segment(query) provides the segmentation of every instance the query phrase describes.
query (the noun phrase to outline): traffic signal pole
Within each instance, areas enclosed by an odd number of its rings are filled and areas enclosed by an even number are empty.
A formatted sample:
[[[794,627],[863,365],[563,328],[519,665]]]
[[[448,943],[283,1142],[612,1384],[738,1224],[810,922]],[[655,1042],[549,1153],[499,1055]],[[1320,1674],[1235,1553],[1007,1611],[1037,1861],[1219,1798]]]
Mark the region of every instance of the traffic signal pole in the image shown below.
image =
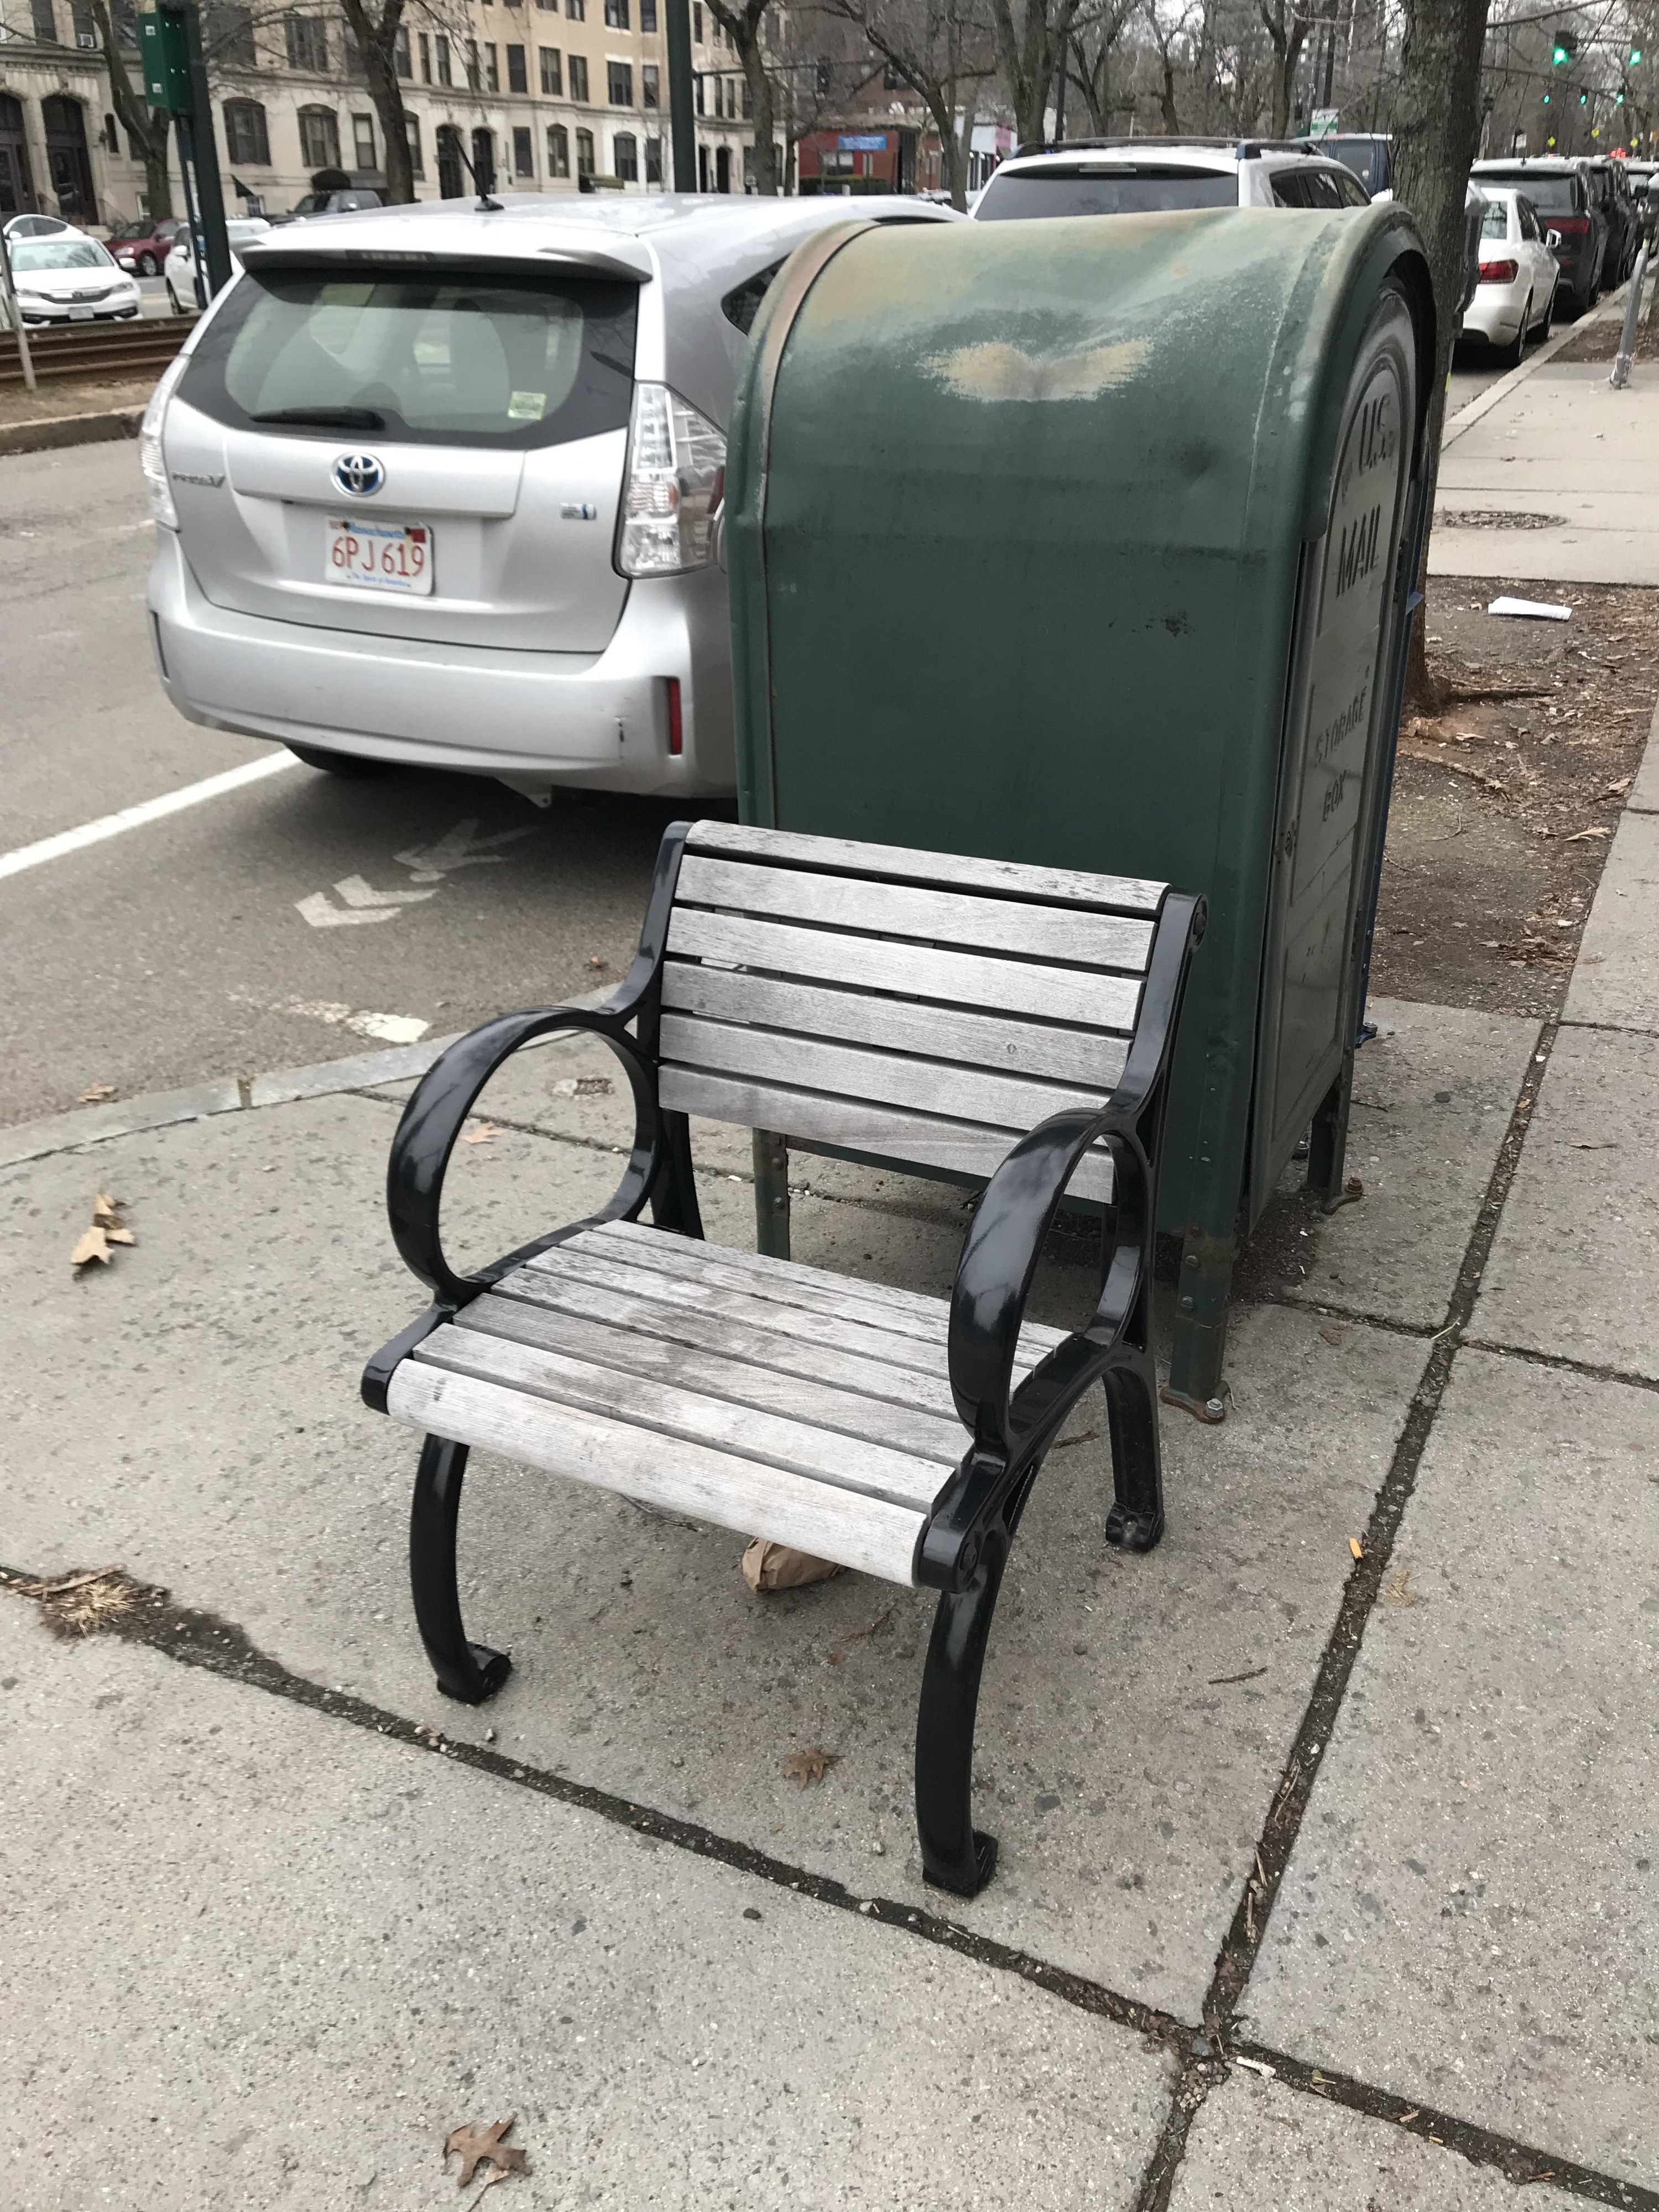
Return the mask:
[[[692,52],[690,32],[690,0],[665,0],[673,187],[677,193],[695,193],[699,190],[694,112]]]
[[[147,104],[172,115],[176,122],[198,270],[198,296],[204,306],[232,281],[232,270],[198,10],[196,0],[160,0],[157,12],[138,19]]]

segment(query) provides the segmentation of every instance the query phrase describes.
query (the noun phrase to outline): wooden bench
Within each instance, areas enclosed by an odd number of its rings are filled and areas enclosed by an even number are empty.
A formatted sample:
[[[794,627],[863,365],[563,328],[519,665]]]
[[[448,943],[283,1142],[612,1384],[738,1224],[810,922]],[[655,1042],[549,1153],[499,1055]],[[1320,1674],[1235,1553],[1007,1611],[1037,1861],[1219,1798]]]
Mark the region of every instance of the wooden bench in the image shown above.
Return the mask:
[[[971,1825],[971,1756],[979,1680],[1000,1577],[1019,1516],[1048,1446],[1083,1393],[1103,1384],[1115,1473],[1108,1540],[1143,1551],[1163,1532],[1157,1384],[1150,1334],[1150,1276],[1166,1083],[1188,966],[1203,928],[1203,901],[1157,884],[702,822],[672,826],[662,842],[638,954],[620,990],[599,1010],[560,1007],[502,1016],[462,1038],[431,1068],[406,1106],[391,1153],[387,1200],[396,1245],[434,1301],[365,1371],[367,1402],[423,1431],[410,1539],[415,1613],[441,1690],[468,1703],[489,1697],[509,1672],[507,1656],[467,1640],[456,1589],[456,1522],[468,1449],[473,1446],[941,1595],[921,1685],[915,1767],[921,1854],[928,1880],[970,1895],[990,1876],[996,1844]],[[687,1117],[694,1115],[987,1178],[947,1301],[702,1243]],[[526,1244],[475,1275],[457,1275],[443,1255],[439,1214],[447,1158],[484,1083],[518,1048],[576,1029],[605,1037],[627,1072],[636,1113],[633,1150],[617,1192],[601,1212]],[[1102,1297],[1088,1327],[1072,1335],[1025,1322],[1025,1298],[1052,1220],[1067,1191],[1103,1205]]]

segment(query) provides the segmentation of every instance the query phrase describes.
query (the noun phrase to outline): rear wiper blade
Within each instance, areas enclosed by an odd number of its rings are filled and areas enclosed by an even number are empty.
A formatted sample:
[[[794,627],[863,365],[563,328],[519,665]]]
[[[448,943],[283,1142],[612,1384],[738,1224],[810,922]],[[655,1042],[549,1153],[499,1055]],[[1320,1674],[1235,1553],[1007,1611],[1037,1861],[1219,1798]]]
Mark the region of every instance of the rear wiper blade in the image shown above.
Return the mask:
[[[374,410],[357,407],[319,405],[286,408],[252,414],[249,419],[258,423],[282,423],[308,424],[344,429],[379,430],[385,427],[385,416]]]

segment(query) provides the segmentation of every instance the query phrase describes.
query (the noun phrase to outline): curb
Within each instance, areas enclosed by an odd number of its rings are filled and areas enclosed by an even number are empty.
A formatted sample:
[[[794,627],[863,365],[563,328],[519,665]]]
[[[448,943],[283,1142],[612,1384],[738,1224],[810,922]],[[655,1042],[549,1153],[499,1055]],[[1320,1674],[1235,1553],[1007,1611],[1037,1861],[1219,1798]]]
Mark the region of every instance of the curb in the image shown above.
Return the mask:
[[[90,413],[0,426],[0,458],[85,444],[137,438],[143,422],[143,407]]]
[[[64,1152],[225,1114],[270,1107],[337,1093],[358,1091],[423,1075],[461,1032],[406,1045],[253,1076],[220,1079],[173,1091],[144,1094],[130,1100],[76,1110],[0,1129],[0,1170]],[[604,987],[561,1004],[584,1009],[597,1007],[614,994],[614,987]],[[526,1049],[556,1045],[564,1040],[556,1033]]]
[[[1493,383],[1468,403],[1443,427],[1441,449],[1442,456],[1456,440],[1539,369],[1549,364],[1559,352],[1590,325],[1623,313],[1628,287],[1628,279],[1592,311],[1564,328],[1544,343],[1531,357]]]

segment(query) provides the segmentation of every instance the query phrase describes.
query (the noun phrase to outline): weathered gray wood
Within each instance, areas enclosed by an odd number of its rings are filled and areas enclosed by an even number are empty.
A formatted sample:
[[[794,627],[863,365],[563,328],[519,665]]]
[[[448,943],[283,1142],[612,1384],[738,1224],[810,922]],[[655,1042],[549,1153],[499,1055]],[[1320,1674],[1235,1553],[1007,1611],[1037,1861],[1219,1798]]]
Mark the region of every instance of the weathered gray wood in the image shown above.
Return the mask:
[[[1064,963],[1067,967],[1101,969],[1139,975],[1145,971],[1152,936],[1151,922],[1072,907],[1058,907],[728,860],[688,855],[682,860],[676,894],[678,901],[797,922],[805,921],[867,935],[893,936]]]
[[[776,1370],[781,1374],[808,1376],[864,1397],[914,1407],[941,1419],[955,1419],[955,1408],[942,1360],[934,1374],[872,1358],[817,1336],[770,1327],[752,1318],[758,1308],[747,1305],[732,1312],[712,1312],[692,1302],[663,1303],[641,1295],[636,1289],[618,1291],[567,1273],[560,1276],[526,1266],[514,1270],[495,1286],[495,1296],[544,1312]]]
[[[694,1273],[708,1259],[739,1265],[758,1294],[764,1294],[769,1285],[817,1283],[826,1289],[875,1297],[884,1310],[908,1310],[937,1324],[942,1345],[948,1329],[950,1300],[888,1284],[869,1282],[799,1261],[676,1236],[639,1221],[615,1220],[582,1232],[574,1242],[580,1245],[592,1239],[605,1249],[630,1248],[652,1265],[677,1269],[683,1265]],[[1022,1349],[1034,1348],[1034,1357],[1064,1342],[1066,1332],[1028,1321],[1022,1333]]]
[[[823,1093],[830,1097],[896,1105],[957,1121],[980,1123],[996,1129],[1030,1130],[1054,1114],[1073,1107],[1097,1112],[1105,1104],[1105,1093],[984,1072],[977,1068],[678,1014],[665,1014],[661,1024],[660,1055],[663,1061]]]
[[[1130,1030],[1137,1015],[1141,986],[1137,979],[886,940],[722,914],[676,904],[671,918],[668,950],[681,957],[701,957],[777,975],[843,984],[974,1009],[987,1009],[1097,1029]]]
[[[502,1454],[535,1467],[750,1535],[758,1534],[896,1583],[912,1583],[914,1556],[925,1516],[921,1511],[621,1420],[611,1419],[410,1358],[398,1364],[388,1389],[388,1412],[428,1433]]]
[[[988,1071],[1075,1085],[1103,1100],[1121,1074],[1128,1048],[1126,1036],[972,1012],[963,1008],[878,997],[857,990],[822,987],[670,959],[664,967],[664,1005],[675,1012],[961,1062]]]
[[[988,1180],[1024,1130],[998,1131],[925,1117],[895,1108],[837,1099],[742,1078],[715,1075],[674,1066],[665,1066],[659,1075],[659,1100],[667,1109],[754,1127],[880,1158],[930,1165],[966,1176]],[[1110,1200],[1113,1176],[1109,1156],[1096,1152],[1081,1163],[1069,1188],[1076,1200]]]
[[[470,1332],[503,1338],[610,1369],[621,1378],[640,1376],[807,1422],[817,1428],[863,1439],[921,1458],[954,1464],[968,1445],[967,1433],[957,1419],[793,1372],[787,1367],[686,1346],[635,1328],[614,1326],[509,1297],[485,1295],[465,1309],[465,1326]],[[768,1338],[767,1348],[782,1347],[786,1361],[793,1346],[789,1339]],[[882,1388],[894,1388],[894,1370],[881,1370]],[[845,1354],[849,1370],[872,1371]]]
[[[819,1428],[796,1416],[782,1415],[722,1399],[704,1389],[672,1385],[451,1324],[423,1340],[413,1356],[428,1364],[685,1440],[698,1442],[772,1467],[924,1510],[929,1510],[960,1452],[943,1460],[921,1458],[878,1443]]]
[[[693,825],[687,851],[728,854],[957,888],[1062,900],[1106,909],[1152,916],[1157,915],[1167,887],[1161,883],[801,834],[716,821],[700,821]]]

